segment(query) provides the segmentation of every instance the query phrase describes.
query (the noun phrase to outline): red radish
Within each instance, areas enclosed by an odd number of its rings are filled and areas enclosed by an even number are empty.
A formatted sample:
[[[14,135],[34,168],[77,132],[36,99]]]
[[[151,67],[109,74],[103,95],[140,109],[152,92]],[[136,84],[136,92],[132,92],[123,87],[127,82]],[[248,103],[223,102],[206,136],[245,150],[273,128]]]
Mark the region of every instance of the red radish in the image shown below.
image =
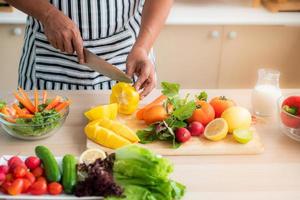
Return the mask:
[[[195,122],[190,123],[188,127],[189,132],[190,130],[191,136],[199,136],[203,134],[204,132],[204,126],[202,125],[203,124],[197,121],[193,121]]]
[[[23,162],[18,156],[12,156],[8,161],[8,166],[10,167],[20,164],[24,163]]]
[[[185,128],[178,128],[176,131],[176,137],[177,141],[183,143],[187,141],[191,138],[191,133]]]
[[[31,157],[28,157],[25,161],[26,166],[31,170],[32,170],[38,167],[39,165],[40,167],[41,161],[38,157],[33,156],[29,156]]]
[[[9,171],[9,167],[6,165],[0,165],[0,173],[2,173],[7,174]]]
[[[0,183],[4,182],[6,178],[6,175],[4,173],[0,173]]]

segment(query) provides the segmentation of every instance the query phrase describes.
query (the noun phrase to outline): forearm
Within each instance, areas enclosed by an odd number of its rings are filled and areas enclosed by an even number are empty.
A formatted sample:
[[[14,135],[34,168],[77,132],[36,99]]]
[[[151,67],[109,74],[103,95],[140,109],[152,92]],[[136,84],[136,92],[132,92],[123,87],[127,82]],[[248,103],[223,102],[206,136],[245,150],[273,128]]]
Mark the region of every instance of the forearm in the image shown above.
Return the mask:
[[[4,0],[8,3],[27,14],[34,17],[35,18],[42,22],[44,22],[49,14],[50,12],[58,10],[55,7],[49,3],[49,1],[45,0]]]
[[[145,49],[149,54],[149,52],[153,45],[160,31],[165,23],[167,17],[173,2],[173,0],[146,0],[145,3],[142,14],[142,18],[140,31],[136,42],[134,46],[135,47],[140,47]]]

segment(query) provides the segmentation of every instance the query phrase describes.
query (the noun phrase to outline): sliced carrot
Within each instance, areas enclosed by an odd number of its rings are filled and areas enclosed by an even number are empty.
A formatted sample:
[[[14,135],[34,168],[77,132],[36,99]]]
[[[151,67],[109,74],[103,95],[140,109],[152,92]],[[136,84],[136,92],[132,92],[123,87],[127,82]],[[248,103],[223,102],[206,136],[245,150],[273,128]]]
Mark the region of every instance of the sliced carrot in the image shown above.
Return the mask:
[[[38,109],[39,102],[38,97],[38,92],[36,88],[34,91],[34,100],[35,112],[36,112],[40,111]]]
[[[26,114],[30,114],[30,111],[27,110],[29,109],[23,108],[22,107],[22,111]]]
[[[46,90],[44,90],[42,96],[42,100],[43,98],[42,103],[45,104],[47,100],[47,97],[48,95]]]
[[[55,105],[56,107],[58,103],[60,103],[61,96],[60,98],[60,96],[56,96],[45,109],[46,110],[50,110],[54,108],[55,108]]]
[[[17,115],[22,115],[26,113],[16,104],[13,104],[12,106],[16,111]]]
[[[28,106],[29,104],[30,106],[35,108],[28,95],[23,89],[19,87],[19,89],[18,87],[19,91],[23,97],[23,99],[27,102]],[[24,106],[26,107],[25,104]],[[34,110],[33,113],[35,110],[34,108]],[[30,111],[32,112],[31,109]]]
[[[2,112],[5,116],[9,116],[10,117],[5,117],[5,120],[12,123],[16,123],[16,119],[15,119],[11,116],[10,115],[10,111],[9,113],[8,109],[6,105],[2,110]]]
[[[23,118],[30,119],[34,117],[34,115],[30,114],[23,114],[18,116],[19,118]]]
[[[145,111],[146,110],[151,107],[155,105],[161,104],[163,100],[164,101],[167,97],[165,95],[161,95],[158,97],[153,101],[145,106],[139,110],[138,110],[136,114],[136,118],[140,120],[143,120],[143,115]]]
[[[55,107],[55,110],[58,112],[62,110],[66,107],[70,105],[70,101],[68,100],[66,101],[65,101],[61,103]]]
[[[19,95],[18,93],[14,92],[14,95],[17,100],[25,107],[32,113],[36,112],[35,111],[35,107],[32,105],[31,101],[30,103]]]

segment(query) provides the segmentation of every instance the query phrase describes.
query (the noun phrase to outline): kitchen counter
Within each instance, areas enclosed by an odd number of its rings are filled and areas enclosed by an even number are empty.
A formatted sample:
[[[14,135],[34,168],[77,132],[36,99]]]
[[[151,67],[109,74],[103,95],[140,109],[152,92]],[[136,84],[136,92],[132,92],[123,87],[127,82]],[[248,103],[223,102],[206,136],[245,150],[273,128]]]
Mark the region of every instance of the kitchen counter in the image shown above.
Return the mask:
[[[187,193],[184,199],[189,200],[209,199],[210,200],[236,200],[240,199],[247,200],[259,199],[278,200],[286,199],[291,200],[296,200],[300,199],[300,143],[293,141],[279,131],[275,116],[274,118],[260,119],[256,127],[257,131],[259,132],[265,146],[265,152],[259,155],[221,156],[199,156],[169,157],[175,165],[175,170],[173,174],[173,178],[183,183],[187,186]],[[62,155],[68,153],[72,153],[78,155],[85,150],[86,139],[82,129],[87,122],[83,115],[83,111],[94,105],[108,102],[110,91],[88,91],[68,92],[64,91],[59,93],[68,97],[72,100],[69,116],[64,126],[53,136],[47,139],[39,141],[21,141],[12,138],[0,131],[0,155],[9,154],[30,155],[34,153],[34,147],[41,144],[49,147],[57,155]],[[209,97],[220,95],[224,95],[235,100],[240,105],[250,108],[250,100],[251,90],[207,90]],[[158,95],[159,91],[154,91],[150,96],[146,98],[143,104],[149,101]],[[182,90],[183,94],[189,92],[193,95],[199,93],[199,90]],[[288,93],[295,92],[300,93],[300,89],[295,90],[283,90],[283,93]]]
[[[176,0],[170,14],[167,20],[167,24],[174,25],[300,25],[300,12],[291,12],[271,13],[263,7],[253,8],[252,5],[252,0]],[[0,13],[0,24],[26,24],[26,15],[16,9],[13,13]]]

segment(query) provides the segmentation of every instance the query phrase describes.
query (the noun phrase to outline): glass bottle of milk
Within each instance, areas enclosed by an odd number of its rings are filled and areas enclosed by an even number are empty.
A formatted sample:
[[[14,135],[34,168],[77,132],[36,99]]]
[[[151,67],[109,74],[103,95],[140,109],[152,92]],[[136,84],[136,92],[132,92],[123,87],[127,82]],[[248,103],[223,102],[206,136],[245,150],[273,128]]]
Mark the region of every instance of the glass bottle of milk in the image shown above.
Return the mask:
[[[270,69],[259,69],[258,72],[258,79],[255,87],[252,93],[252,104],[254,111],[255,114],[259,116],[271,116],[275,114],[276,114],[277,106],[277,100],[281,95],[281,91],[279,87],[279,82],[280,72],[276,70]]]

